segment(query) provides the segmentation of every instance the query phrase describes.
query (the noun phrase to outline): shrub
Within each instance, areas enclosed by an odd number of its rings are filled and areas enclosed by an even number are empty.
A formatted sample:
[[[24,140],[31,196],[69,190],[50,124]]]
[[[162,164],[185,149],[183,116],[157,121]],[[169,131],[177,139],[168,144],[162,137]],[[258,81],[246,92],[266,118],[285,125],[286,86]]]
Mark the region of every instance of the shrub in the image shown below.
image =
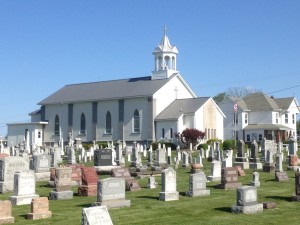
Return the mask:
[[[198,145],[197,149],[200,150],[201,148],[205,150],[209,149],[208,148],[208,144],[205,143],[203,144]]]
[[[229,139],[230,140],[225,140],[223,143],[223,150],[234,149],[235,147],[235,140]]]

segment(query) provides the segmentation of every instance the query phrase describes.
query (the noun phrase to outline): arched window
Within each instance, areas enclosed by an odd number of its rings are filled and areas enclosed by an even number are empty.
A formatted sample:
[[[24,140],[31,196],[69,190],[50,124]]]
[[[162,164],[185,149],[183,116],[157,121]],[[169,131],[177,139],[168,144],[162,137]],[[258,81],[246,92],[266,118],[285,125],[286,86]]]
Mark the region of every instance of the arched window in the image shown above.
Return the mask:
[[[86,133],[86,121],[85,114],[83,113],[81,114],[80,125],[80,133],[81,135],[85,135]]]
[[[112,130],[112,126],[111,122],[112,124],[111,117],[111,113],[108,111],[106,114],[106,128],[105,133],[110,134],[111,134]]]
[[[139,133],[140,131],[140,116],[138,110],[136,110],[134,111],[133,124],[133,132],[135,133]]]
[[[60,124],[58,115],[55,116],[54,132],[55,135],[60,135]]]

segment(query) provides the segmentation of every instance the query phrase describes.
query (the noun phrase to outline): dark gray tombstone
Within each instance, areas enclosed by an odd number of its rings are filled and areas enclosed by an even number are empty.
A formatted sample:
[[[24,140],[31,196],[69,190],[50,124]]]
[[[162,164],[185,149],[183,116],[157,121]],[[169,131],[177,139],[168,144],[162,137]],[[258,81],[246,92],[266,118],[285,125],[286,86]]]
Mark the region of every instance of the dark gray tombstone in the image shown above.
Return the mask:
[[[112,149],[98,149],[94,151],[94,166],[112,166]]]

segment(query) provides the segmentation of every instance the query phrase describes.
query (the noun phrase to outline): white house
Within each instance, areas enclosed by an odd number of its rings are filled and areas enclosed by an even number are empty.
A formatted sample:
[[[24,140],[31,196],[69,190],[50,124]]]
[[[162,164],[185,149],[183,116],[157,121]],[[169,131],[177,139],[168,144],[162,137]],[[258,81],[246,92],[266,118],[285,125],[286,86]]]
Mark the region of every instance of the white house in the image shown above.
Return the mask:
[[[177,70],[177,57],[178,51],[176,47],[171,45],[165,32],[162,40],[153,52],[155,65],[151,76],[107,81],[66,85],[40,102],[40,109],[31,114],[32,124],[36,125],[34,131],[29,132],[29,136],[41,131],[43,143],[50,144],[61,141],[67,141],[70,132],[74,138],[80,138],[82,142],[99,141],[109,141],[122,140],[128,142],[137,141],[147,143],[154,141],[162,137],[161,132],[163,128],[169,131],[168,136],[172,138],[175,132],[180,132],[187,127],[191,127],[209,131],[211,137],[217,136],[222,139],[223,126],[223,115],[221,111],[211,98],[198,98]],[[10,144],[17,144],[23,137],[16,138],[17,134],[13,128],[17,124],[8,124],[8,139]],[[170,113],[169,107],[183,110],[177,121],[162,116]],[[21,125],[17,128],[25,135],[26,127]],[[27,136],[26,140],[31,140],[30,144],[36,144],[36,139]],[[179,102],[186,102],[181,106]],[[42,126],[37,126],[38,122]],[[185,101],[179,100],[190,99]]]
[[[260,141],[265,138],[268,140],[282,141],[287,140],[291,136],[296,136],[296,117],[299,112],[299,105],[297,101],[294,97],[284,98],[276,98],[268,96],[262,93],[253,93],[241,99],[237,99],[233,97],[227,97],[218,105],[227,117],[224,120],[224,139],[232,139],[236,138],[237,140],[242,139],[248,142],[252,142],[253,140]],[[234,107],[235,103],[237,107]]]
[[[223,139],[223,126],[224,114],[216,104],[212,98],[208,97],[199,97],[201,98],[178,99],[175,100],[160,113],[156,116],[155,121],[156,127],[156,139],[166,139],[174,141],[174,134],[182,131],[187,128],[194,128],[199,130],[205,132],[205,140],[214,138]]]

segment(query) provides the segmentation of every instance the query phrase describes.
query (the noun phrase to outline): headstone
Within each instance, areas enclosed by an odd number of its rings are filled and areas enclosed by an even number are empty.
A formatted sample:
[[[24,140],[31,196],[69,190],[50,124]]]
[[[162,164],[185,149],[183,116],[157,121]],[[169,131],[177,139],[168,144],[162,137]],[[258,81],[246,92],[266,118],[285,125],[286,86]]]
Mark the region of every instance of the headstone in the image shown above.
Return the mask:
[[[187,193],[188,196],[196,197],[199,196],[205,196],[210,195],[210,190],[208,189],[206,189],[206,183],[207,181],[205,173],[202,170],[201,172],[193,174],[190,174],[189,181],[189,190]]]
[[[222,189],[229,190],[234,190],[241,186],[242,186],[242,184],[238,182],[238,173],[236,168],[234,167],[227,167],[222,169],[221,180],[221,184],[217,185],[217,187]]]
[[[157,188],[158,185],[156,181],[155,182],[155,177],[151,175],[151,176],[148,177],[148,181],[147,188],[149,189],[153,189]]]
[[[297,165],[299,164],[298,161],[299,161],[298,159],[298,155],[289,155],[288,157],[288,161],[289,165],[288,165],[287,169],[291,171],[297,171],[300,167]]]
[[[170,168],[164,169],[162,172],[162,190],[159,194],[159,200],[164,201],[170,201],[179,200],[179,192],[177,192],[176,188],[177,184],[176,177],[176,172],[171,166]]]
[[[132,149],[131,162],[131,166],[135,167],[139,167],[141,163],[141,155],[138,153],[140,153],[138,148],[134,148]]]
[[[251,154],[250,161],[249,165],[251,169],[262,169],[262,163],[261,163],[259,158],[258,155],[258,144],[255,139],[251,144]]]
[[[208,148],[209,155],[208,155],[207,159],[210,163],[211,162],[215,159],[214,156],[214,149],[213,145],[209,145]]]
[[[233,154],[233,150],[226,150],[225,157],[222,161],[222,168],[228,167],[232,167],[232,160]]]
[[[112,149],[98,149],[94,151],[94,166],[112,166]]]
[[[8,200],[3,200],[5,201],[0,201],[0,224],[9,224],[14,223],[14,217],[12,217],[12,206],[10,201]]]
[[[160,149],[162,148],[156,150],[156,152],[155,164],[153,165],[157,166],[167,167],[165,166],[167,166],[166,155],[165,149]]]
[[[252,183],[251,181],[251,186],[260,187],[259,173],[258,172],[254,172],[253,174]]]
[[[43,154],[39,154],[41,155],[34,155],[33,158],[33,168],[31,168],[35,171],[36,181],[49,181],[50,177],[51,158],[51,156],[49,155]]]
[[[49,202],[47,197],[41,197],[33,199],[32,198],[31,207],[31,213],[28,213],[27,215],[27,219],[32,220],[43,219],[48,218],[52,216],[52,212],[50,211],[49,210]]]
[[[182,154],[182,167],[186,168],[187,167],[189,166],[189,154],[185,151],[183,151]]]
[[[242,167],[240,166],[236,166],[237,172],[238,172],[238,176],[245,176],[246,175]]]
[[[276,157],[276,161],[275,176],[275,181],[281,182],[283,181],[287,181],[289,180],[288,177],[287,173],[284,170],[283,172],[282,165],[282,153],[277,153]]]
[[[30,204],[32,199],[39,197],[39,196],[35,194],[35,176],[34,171],[30,170],[26,170],[28,171],[16,172],[14,175],[14,191],[13,195],[9,197],[9,198],[12,203],[12,205],[23,205]]]
[[[300,173],[298,172],[296,173],[295,174],[295,193],[292,197],[292,201],[300,201]]]
[[[235,159],[234,166],[240,166],[244,169],[249,169],[249,164],[248,160],[245,156],[245,144],[243,140],[239,140],[237,143],[237,157]]]
[[[106,206],[93,206],[95,207],[83,208],[82,213],[82,225],[113,225],[112,221]]]
[[[112,169],[112,177],[122,178],[125,179],[126,187],[126,191],[137,191],[141,190],[141,188],[138,182],[133,177],[132,178],[130,173],[128,169],[129,168],[115,168],[117,169]]]
[[[11,156],[12,157],[8,157],[0,159],[0,193],[4,193],[13,191],[14,187],[14,176],[15,172],[18,172],[25,171],[29,170],[29,160],[27,157]]]
[[[275,169],[275,164],[273,158],[273,152],[270,150],[266,150],[266,161],[263,167],[263,172],[265,172],[274,173]]]
[[[257,203],[257,188],[252,186],[242,186],[237,189],[237,198],[236,205],[233,205],[231,209],[232,213],[236,213],[253,214],[264,211],[263,210],[263,204],[261,203]]]
[[[93,167],[83,167],[81,168],[82,172],[82,185],[78,187],[78,195],[81,196],[96,196],[97,194],[97,187],[98,177],[96,171],[97,170]]]
[[[50,193],[49,199],[52,200],[59,200],[72,199],[73,197],[73,192],[71,189],[71,182],[72,168],[68,167],[64,167],[66,168],[56,168],[55,173],[54,189]]]
[[[70,164],[65,166],[68,167],[72,169],[71,180],[71,185],[74,186],[80,186],[82,181],[82,165],[78,164]]]
[[[221,179],[221,162],[219,161],[215,161],[211,162],[210,176],[209,174],[208,179],[210,181],[220,181]]]
[[[73,147],[69,147],[68,156],[68,158],[67,163],[70,164],[76,164],[76,163],[75,148]]]
[[[294,138],[290,138],[288,142],[289,144],[289,155],[297,155],[298,146],[297,141],[298,140]]]
[[[108,208],[130,207],[131,202],[130,201],[125,199],[125,180],[122,178],[105,178],[107,179],[100,180],[98,181],[97,202],[92,205],[101,206],[105,206]]]
[[[147,164],[148,166],[152,166],[153,164],[153,154],[152,149],[149,149],[147,153],[148,153],[147,157],[148,161]]]

